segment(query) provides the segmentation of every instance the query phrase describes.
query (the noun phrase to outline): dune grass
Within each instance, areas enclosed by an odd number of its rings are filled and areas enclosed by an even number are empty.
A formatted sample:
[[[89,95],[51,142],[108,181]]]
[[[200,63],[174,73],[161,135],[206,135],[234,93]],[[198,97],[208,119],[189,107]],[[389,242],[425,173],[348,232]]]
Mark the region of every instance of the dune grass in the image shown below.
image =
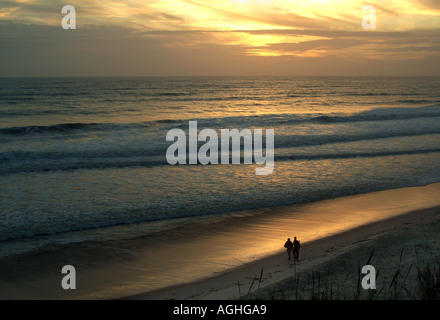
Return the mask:
[[[335,272],[336,263],[331,261],[317,270],[295,273],[293,277],[276,286],[261,288],[264,271],[262,268],[260,276],[254,276],[251,285],[247,288],[247,292],[244,296],[240,291],[246,286],[238,284],[240,299],[273,300],[386,300],[440,300],[440,256],[431,256],[430,261],[421,260],[416,250],[415,257],[409,265],[401,263],[404,252],[403,248],[400,253],[400,257],[396,268],[382,273],[380,269],[376,270],[376,289],[363,289],[361,283],[364,276],[361,272],[361,266],[369,264],[374,256],[374,249],[365,262],[357,260],[357,272]],[[251,290],[257,287],[255,291]]]

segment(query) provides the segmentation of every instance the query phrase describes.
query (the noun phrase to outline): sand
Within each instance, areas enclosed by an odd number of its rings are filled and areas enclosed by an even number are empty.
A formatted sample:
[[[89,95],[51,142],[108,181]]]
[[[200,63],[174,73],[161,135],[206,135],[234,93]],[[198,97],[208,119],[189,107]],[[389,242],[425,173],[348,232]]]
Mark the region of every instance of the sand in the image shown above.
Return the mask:
[[[433,263],[440,258],[440,206],[410,212],[380,221],[361,226],[357,228],[302,245],[299,261],[289,260],[285,251],[264,259],[250,263],[235,269],[201,281],[128,297],[126,299],[173,299],[182,300],[189,299],[212,300],[241,299],[309,299],[313,297],[324,299],[364,299],[368,298],[381,299],[418,299],[416,267],[422,267],[427,263]],[[368,262],[375,267],[377,275],[376,291],[357,289],[359,269]],[[393,279],[399,269],[399,273],[393,284]]]

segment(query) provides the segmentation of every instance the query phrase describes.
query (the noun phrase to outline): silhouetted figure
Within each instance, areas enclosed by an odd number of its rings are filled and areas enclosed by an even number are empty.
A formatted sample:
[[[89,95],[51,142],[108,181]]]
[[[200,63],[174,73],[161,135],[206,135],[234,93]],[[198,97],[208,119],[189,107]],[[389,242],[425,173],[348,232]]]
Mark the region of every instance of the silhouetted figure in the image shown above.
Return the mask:
[[[299,256],[299,250],[301,246],[300,244],[300,240],[299,242],[296,237],[294,237],[293,246],[293,255],[296,260],[298,260]]]
[[[288,260],[292,259],[291,258],[291,252],[293,248],[293,244],[291,240],[289,239],[291,238],[288,238],[285,244],[284,245],[284,246],[287,250],[288,256]]]

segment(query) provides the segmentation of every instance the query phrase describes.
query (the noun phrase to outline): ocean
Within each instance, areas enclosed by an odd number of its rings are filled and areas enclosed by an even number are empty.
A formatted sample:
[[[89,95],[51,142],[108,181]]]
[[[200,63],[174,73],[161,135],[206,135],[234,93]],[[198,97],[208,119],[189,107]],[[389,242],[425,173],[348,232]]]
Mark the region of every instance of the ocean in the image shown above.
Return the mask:
[[[440,77],[115,77],[106,78],[2,78],[0,84],[0,257],[31,253],[45,246],[96,241],[122,240],[171,232],[184,226],[196,226],[213,218],[226,219],[244,211],[302,203],[390,189],[424,185],[440,182]],[[198,129],[274,129],[274,170],[270,175],[255,175],[256,164],[170,165],[165,156],[171,142],[165,140],[167,132],[175,127],[188,132],[189,121],[197,121]]]
[[[131,223],[137,232],[153,232],[175,226],[175,218],[194,218],[248,209],[314,201],[327,198],[401,187],[440,182],[440,78],[339,78],[335,77],[275,78],[207,78],[79,78],[1,79],[0,84],[0,189],[0,241],[5,242],[53,234],[54,241],[65,233],[75,231],[87,231],[74,240],[80,242],[82,237],[121,236],[117,228],[105,233],[104,228],[119,226],[126,232]],[[169,129],[180,128],[187,131],[189,120],[197,120],[199,130],[206,128],[217,130],[225,128],[275,129],[275,169],[271,175],[256,176],[252,165],[169,165],[164,157],[170,144],[165,138]],[[9,254],[0,248],[1,255]]]

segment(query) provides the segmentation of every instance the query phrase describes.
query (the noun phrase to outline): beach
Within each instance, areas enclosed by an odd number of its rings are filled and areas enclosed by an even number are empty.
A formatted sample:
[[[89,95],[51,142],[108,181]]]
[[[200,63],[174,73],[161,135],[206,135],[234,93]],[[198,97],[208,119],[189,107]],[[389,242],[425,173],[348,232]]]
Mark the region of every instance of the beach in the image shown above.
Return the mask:
[[[359,276],[358,268],[368,263],[375,267],[378,273],[376,294],[380,292],[375,299],[416,299],[418,293],[416,271],[417,266],[423,267],[429,264],[434,268],[440,256],[440,206],[407,213],[381,221],[372,223],[303,245],[299,261],[287,261],[287,254],[283,252],[201,281],[129,297],[127,299],[150,299],[201,300],[257,299],[261,300],[278,299],[336,299],[340,300],[369,299],[372,290],[360,289],[360,294],[356,295]],[[398,270],[400,275],[397,295],[392,289],[393,278]],[[298,286],[300,276],[304,277],[302,287]],[[313,280],[315,288],[311,289]]]
[[[241,295],[250,297],[257,290],[259,299],[290,298],[294,291],[286,292],[286,288],[296,274],[324,268],[326,263],[332,262],[333,270],[353,264],[352,268],[331,272],[331,277],[341,279],[347,272],[356,276],[358,263],[365,263],[374,249],[372,261],[380,272],[380,279],[387,279],[384,273],[396,271],[396,262],[381,260],[380,251],[383,257],[396,257],[405,249],[404,257],[409,261],[414,261],[414,245],[431,247],[433,256],[438,255],[438,220],[440,183],[425,186],[395,189],[320,201],[308,204],[270,208],[261,211],[259,216],[254,213],[240,213],[233,217],[228,216],[196,227],[190,225],[156,237],[142,237],[120,241],[95,241],[75,244],[48,246],[30,254],[6,257],[0,261],[2,288],[0,294],[3,299],[164,299],[238,299]],[[60,285],[63,276],[60,272],[62,265],[75,265],[77,272],[77,290],[63,290]],[[302,244],[299,261],[288,260],[283,245],[287,237],[297,236]],[[372,245],[381,237],[387,237],[386,246],[381,239],[380,246]],[[421,239],[408,236],[417,234]]]

